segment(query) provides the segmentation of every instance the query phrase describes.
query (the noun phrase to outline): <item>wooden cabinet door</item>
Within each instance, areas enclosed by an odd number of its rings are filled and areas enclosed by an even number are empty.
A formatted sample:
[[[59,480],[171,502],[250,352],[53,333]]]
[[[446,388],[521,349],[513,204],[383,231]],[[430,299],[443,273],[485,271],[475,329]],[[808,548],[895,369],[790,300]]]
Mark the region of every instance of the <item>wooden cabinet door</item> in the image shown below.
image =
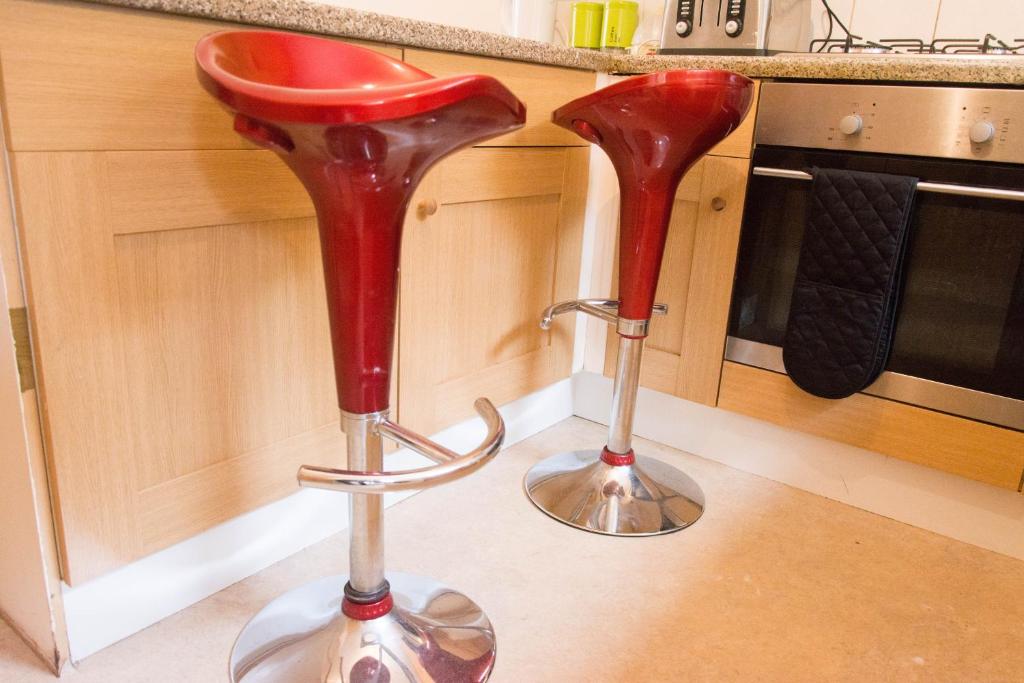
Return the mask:
[[[669,314],[653,318],[642,367],[641,384],[652,389],[710,405],[716,405],[726,336],[729,307],[749,161],[740,157],[707,156],[691,169],[684,178],[676,195],[656,298],[657,302],[669,304]],[[605,374],[611,376],[614,371],[618,337],[610,328],[606,347]]]
[[[464,151],[443,162],[424,180],[407,223],[402,257],[399,391],[402,423],[428,435],[473,415],[473,400],[483,395],[499,406],[571,375],[574,316],[566,316],[546,332],[538,328],[542,310],[556,300],[575,297],[578,289],[580,246],[587,181],[587,148],[519,148],[476,148]],[[420,208],[427,205],[437,210],[431,216]]]
[[[210,151],[196,152],[20,152],[13,156],[30,311],[65,580],[77,584],[296,490],[295,472],[301,462],[343,463],[345,451],[339,430],[318,238],[312,208],[301,186],[269,151]],[[158,193],[188,201],[140,201]],[[267,220],[252,219],[262,209]],[[248,168],[252,175],[231,172]]]
[[[197,84],[193,51],[199,37],[232,24],[89,4],[0,1],[0,36],[5,124],[13,168],[19,232],[63,575],[68,583],[78,584],[297,490],[294,473],[301,462],[342,463],[345,456],[338,421],[317,232],[309,198],[289,170],[269,152],[254,149],[232,130],[230,116]],[[402,50],[374,47],[400,60]]]

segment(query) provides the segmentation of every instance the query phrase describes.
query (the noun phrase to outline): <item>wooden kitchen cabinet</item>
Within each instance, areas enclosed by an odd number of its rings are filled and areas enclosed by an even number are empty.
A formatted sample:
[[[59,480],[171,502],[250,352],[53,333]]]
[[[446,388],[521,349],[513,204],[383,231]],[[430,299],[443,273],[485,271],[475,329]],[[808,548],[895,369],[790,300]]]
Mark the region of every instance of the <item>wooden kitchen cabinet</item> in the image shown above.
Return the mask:
[[[293,491],[295,468],[303,461],[338,462],[340,448],[313,208],[300,185],[271,153],[254,149],[231,131],[229,118],[196,84],[191,51],[196,39],[224,24],[84,5],[9,1],[0,4],[0,61],[17,214],[50,483],[65,581],[80,583]]]
[[[294,473],[301,463],[338,465],[346,456],[338,421],[317,231],[312,207],[301,185],[272,153],[254,148],[232,131],[229,118],[195,80],[192,50],[198,37],[230,24],[76,3],[3,0],[0,4],[0,56],[6,124],[49,475],[64,581],[77,585],[297,490]],[[565,324],[546,334],[537,327],[540,311],[556,296],[575,296],[588,153],[584,147],[480,147],[451,157],[430,173],[417,197],[438,202],[436,214],[410,213],[402,265],[401,320],[393,415],[426,434],[470,415],[477,394],[501,404],[569,375],[573,331]],[[531,134],[505,143],[555,144],[560,141]],[[531,66],[519,75],[531,82],[543,76],[546,67]],[[373,46],[399,59],[399,48]]]
[[[542,310],[555,301],[577,296],[581,237],[586,198],[588,149],[584,148],[477,148],[461,152],[430,173],[418,193],[417,210],[409,215],[401,271],[400,401],[402,423],[424,433],[433,433],[473,414],[473,401],[482,395],[500,405],[570,376],[574,325],[567,316],[546,332],[538,328]]]
[[[338,427],[316,225],[298,184],[282,181],[274,191],[295,208],[293,215],[260,221],[238,219],[231,206],[246,203],[245,179],[221,179],[220,203],[190,207],[188,226],[153,201],[144,229],[123,221],[156,186],[168,184],[165,167],[185,169],[166,189],[182,196],[217,192],[203,181],[225,164],[279,164],[268,152],[219,152],[21,152],[13,155],[18,212],[49,464],[66,581],[79,582],[171,544],[294,490],[294,472],[301,462],[337,463],[344,452]]]

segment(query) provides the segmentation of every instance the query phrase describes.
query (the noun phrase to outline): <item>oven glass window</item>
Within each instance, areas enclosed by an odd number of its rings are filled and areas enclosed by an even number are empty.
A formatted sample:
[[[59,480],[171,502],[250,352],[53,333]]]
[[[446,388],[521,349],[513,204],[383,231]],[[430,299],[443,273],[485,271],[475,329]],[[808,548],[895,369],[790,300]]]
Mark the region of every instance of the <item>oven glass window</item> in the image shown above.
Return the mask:
[[[918,192],[912,220],[894,343],[886,370],[1024,400],[1024,203]],[[810,195],[811,182],[752,175],[745,209],[736,284],[730,318],[730,336],[778,346],[782,345]],[[760,147],[754,154],[753,165],[798,170],[827,167],[910,175],[927,181],[1019,189],[1024,188],[1024,170],[1012,166],[966,162]]]

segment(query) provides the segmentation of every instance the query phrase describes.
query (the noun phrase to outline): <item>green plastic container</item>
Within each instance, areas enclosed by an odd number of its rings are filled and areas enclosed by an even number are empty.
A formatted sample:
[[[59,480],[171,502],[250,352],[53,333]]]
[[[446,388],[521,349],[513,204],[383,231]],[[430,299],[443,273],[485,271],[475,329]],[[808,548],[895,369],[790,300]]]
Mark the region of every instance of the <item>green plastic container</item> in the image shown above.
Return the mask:
[[[601,47],[615,51],[627,50],[631,45],[633,37],[639,23],[639,2],[628,0],[609,0],[605,6],[603,21]]]
[[[604,7],[602,3],[596,2],[572,2],[572,23],[571,46],[580,48],[597,49],[601,48],[602,28],[602,21],[604,13]]]

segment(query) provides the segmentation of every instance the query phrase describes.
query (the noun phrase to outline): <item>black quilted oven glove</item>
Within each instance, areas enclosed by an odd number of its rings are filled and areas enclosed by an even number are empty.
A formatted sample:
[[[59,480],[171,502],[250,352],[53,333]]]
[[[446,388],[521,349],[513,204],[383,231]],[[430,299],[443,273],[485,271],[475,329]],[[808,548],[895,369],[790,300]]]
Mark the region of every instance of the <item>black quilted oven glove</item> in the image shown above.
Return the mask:
[[[917,178],[846,170],[813,168],[812,199],[797,270],[783,348],[783,363],[792,381],[806,392],[825,398],[845,398],[869,386],[884,369],[890,351],[902,277],[902,267]]]

